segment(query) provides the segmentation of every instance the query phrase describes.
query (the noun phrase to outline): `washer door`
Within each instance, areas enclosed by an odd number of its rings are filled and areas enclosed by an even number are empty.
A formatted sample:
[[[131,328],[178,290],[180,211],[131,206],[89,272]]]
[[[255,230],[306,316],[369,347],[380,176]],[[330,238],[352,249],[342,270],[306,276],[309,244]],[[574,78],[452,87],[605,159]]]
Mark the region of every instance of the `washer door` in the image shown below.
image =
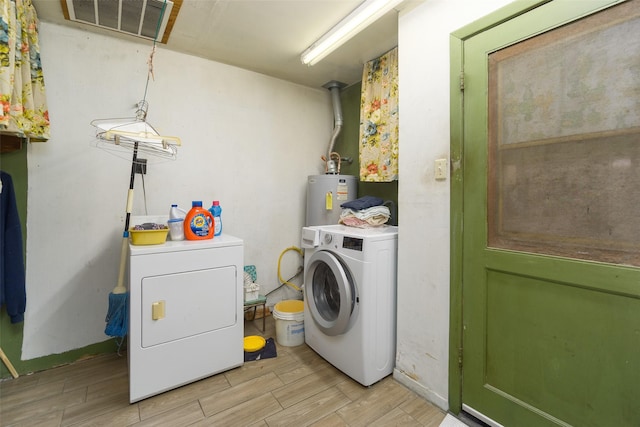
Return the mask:
[[[335,255],[327,251],[318,251],[312,255],[305,273],[305,301],[313,319],[320,330],[327,335],[331,336],[340,335],[348,330],[356,302],[357,294],[351,275],[346,267]]]

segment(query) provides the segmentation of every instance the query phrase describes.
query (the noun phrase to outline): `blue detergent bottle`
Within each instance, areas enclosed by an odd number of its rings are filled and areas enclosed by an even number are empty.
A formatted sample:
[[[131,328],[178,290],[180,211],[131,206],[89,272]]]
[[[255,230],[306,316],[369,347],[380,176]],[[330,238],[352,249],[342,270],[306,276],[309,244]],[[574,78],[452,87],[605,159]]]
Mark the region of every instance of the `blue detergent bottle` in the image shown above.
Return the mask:
[[[222,231],[222,224],[221,217],[222,209],[218,201],[214,200],[210,209],[209,210],[214,219],[214,236],[219,236]]]

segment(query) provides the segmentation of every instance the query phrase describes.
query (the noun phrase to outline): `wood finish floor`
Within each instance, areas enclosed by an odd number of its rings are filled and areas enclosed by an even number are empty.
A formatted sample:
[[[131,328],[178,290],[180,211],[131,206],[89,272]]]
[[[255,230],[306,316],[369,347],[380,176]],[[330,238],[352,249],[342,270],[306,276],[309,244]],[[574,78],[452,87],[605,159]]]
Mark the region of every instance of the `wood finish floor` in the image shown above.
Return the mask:
[[[127,362],[126,356],[104,355],[45,371],[0,382],[0,426],[11,426],[293,426],[439,426],[446,414],[396,381],[390,376],[369,387],[364,387],[339,371],[306,346],[286,347],[277,345],[278,357],[259,361],[246,362],[243,366],[129,405]],[[265,337],[276,337],[273,317],[266,317],[267,326],[265,334],[254,327],[262,321],[246,322],[244,335],[261,335]],[[166,369],[179,369],[179,366],[167,366]],[[183,362],[188,364],[188,354]]]

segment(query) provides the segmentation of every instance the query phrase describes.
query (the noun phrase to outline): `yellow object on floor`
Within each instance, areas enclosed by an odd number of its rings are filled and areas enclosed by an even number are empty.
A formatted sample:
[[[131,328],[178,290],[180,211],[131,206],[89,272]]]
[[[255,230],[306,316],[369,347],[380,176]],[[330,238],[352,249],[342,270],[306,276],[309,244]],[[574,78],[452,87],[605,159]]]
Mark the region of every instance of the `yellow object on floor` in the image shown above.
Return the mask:
[[[285,300],[275,304],[273,311],[273,317],[275,321],[276,337],[278,344],[285,346],[295,346],[303,344],[305,340],[304,335],[304,302],[301,300]]]
[[[244,351],[249,352],[255,352],[260,350],[265,347],[266,341],[262,336],[248,336],[244,338]]]
[[[300,300],[285,300],[280,302],[275,305],[275,309],[280,312],[287,313],[298,313],[304,311],[304,302]]]

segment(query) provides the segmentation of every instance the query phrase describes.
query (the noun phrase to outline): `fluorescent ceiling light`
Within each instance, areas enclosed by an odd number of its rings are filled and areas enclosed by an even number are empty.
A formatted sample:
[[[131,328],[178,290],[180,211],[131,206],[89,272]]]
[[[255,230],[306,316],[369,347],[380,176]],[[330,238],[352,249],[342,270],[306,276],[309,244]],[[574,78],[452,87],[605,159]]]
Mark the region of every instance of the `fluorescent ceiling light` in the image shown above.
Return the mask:
[[[383,15],[402,2],[404,0],[366,0],[318,40],[302,53],[301,58],[303,63],[311,66],[318,62]]]

